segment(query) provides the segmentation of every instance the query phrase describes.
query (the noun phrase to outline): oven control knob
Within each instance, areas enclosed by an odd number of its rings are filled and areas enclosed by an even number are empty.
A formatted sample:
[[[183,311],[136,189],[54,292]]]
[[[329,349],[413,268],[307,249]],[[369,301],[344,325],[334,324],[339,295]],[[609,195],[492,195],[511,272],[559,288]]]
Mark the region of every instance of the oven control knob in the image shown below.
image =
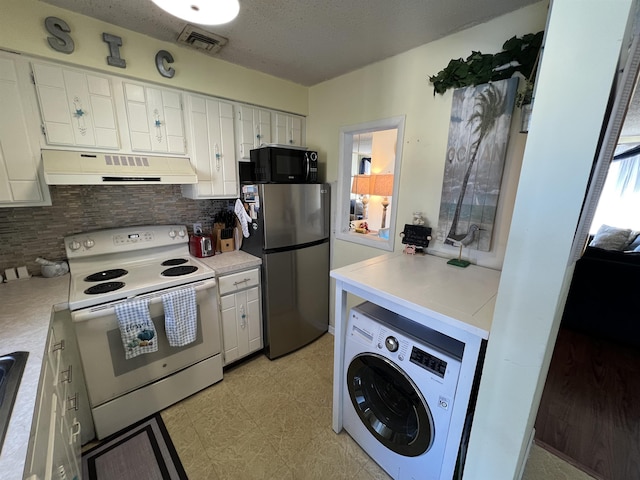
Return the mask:
[[[92,248],[95,244],[95,241],[90,238],[86,238],[88,239],[84,240],[83,245],[88,249]]]
[[[77,240],[73,240],[68,244],[69,248],[71,251],[75,251],[81,248],[81,244]]]
[[[186,235],[186,231],[184,229],[180,229],[178,232],[178,236],[182,238],[184,238]]]
[[[398,340],[394,337],[390,336],[386,338],[385,343],[386,348],[391,352],[394,352],[398,350],[399,346]]]
[[[171,238],[175,238],[176,236],[176,231],[174,230],[170,230],[169,233],[169,237]]]

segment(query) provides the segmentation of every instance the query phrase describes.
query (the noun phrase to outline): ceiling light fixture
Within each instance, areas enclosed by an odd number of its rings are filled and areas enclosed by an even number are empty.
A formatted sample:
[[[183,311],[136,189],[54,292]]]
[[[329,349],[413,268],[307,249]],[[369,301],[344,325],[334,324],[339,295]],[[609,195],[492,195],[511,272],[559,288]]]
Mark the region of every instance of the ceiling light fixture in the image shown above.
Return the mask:
[[[238,15],[240,6],[238,0],[152,0],[156,5],[170,14],[186,21],[193,23],[204,25],[218,25],[230,22]]]

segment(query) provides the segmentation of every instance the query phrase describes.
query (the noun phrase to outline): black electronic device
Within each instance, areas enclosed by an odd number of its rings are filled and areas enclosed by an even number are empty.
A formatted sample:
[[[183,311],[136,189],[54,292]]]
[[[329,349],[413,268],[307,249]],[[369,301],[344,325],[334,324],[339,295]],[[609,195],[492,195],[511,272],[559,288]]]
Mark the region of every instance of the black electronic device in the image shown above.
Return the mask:
[[[418,248],[427,248],[431,239],[431,228],[420,225],[405,224],[404,230],[400,234],[403,244],[412,245]]]

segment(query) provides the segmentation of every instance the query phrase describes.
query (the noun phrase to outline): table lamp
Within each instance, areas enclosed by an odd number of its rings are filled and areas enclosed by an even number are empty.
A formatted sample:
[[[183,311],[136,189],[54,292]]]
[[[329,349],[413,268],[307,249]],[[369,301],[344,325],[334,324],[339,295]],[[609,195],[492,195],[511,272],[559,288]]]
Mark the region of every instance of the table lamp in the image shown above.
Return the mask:
[[[383,210],[381,226],[384,230],[386,222],[386,213],[389,203],[388,196],[393,195],[394,178],[393,174],[379,174],[375,175],[372,175],[370,194],[384,197],[381,203]]]
[[[363,219],[367,219],[367,205],[369,201],[368,196],[370,192],[370,175],[361,174],[353,176],[351,193],[354,193],[360,195],[360,199],[364,208],[362,213]],[[357,215],[355,207],[353,213]]]

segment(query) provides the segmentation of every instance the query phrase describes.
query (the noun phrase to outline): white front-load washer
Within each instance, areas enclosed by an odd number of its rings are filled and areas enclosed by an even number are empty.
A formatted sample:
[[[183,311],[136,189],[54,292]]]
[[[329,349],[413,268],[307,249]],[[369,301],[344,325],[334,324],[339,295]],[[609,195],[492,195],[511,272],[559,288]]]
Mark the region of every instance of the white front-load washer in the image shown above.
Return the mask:
[[[362,448],[394,479],[436,480],[441,478],[441,473],[451,479],[455,464],[455,458],[445,459],[445,451],[455,399],[464,344],[452,338],[366,301],[350,311],[345,342],[345,354],[343,408],[343,427]]]

